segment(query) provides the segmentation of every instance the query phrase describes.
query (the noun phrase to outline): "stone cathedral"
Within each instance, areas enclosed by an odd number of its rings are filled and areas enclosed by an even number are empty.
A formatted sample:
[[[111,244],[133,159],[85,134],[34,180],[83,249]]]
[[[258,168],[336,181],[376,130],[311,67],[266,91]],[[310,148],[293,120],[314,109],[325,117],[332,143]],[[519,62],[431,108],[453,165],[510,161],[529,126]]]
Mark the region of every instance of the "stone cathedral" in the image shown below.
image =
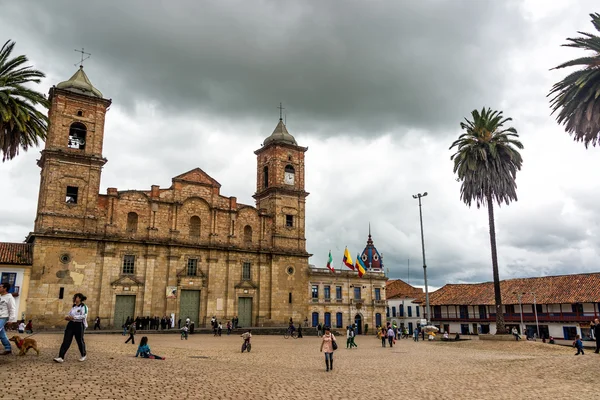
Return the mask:
[[[173,178],[170,188],[154,185],[148,190],[120,190],[110,186],[105,194],[99,193],[102,170],[107,161],[103,153],[104,123],[111,100],[105,99],[81,67],[72,77],[50,89],[49,129],[46,142],[38,163],[41,175],[37,212],[34,228],[27,241],[33,245],[33,257],[27,298],[26,315],[42,327],[61,327],[74,293],[81,292],[87,295],[90,319],[100,316],[105,326],[120,327],[127,317],[162,316],[189,317],[199,326],[206,326],[213,315],[223,320],[238,317],[240,326],[270,326],[286,324],[290,317],[299,320],[316,315],[320,319],[329,315],[325,298],[320,310],[315,308],[314,286],[336,281],[336,276],[327,276],[309,267],[305,233],[305,147],[299,146],[281,119],[273,132],[255,152],[257,160],[255,206],[238,203],[236,197],[222,196],[219,183],[198,167]],[[353,302],[349,299],[354,279],[348,271],[340,277],[347,300],[336,306],[343,309],[345,325],[358,315],[363,322],[375,321],[375,290],[385,290],[385,276],[371,273],[371,279],[361,279],[365,291]],[[378,296],[378,317],[385,310],[383,298]]]

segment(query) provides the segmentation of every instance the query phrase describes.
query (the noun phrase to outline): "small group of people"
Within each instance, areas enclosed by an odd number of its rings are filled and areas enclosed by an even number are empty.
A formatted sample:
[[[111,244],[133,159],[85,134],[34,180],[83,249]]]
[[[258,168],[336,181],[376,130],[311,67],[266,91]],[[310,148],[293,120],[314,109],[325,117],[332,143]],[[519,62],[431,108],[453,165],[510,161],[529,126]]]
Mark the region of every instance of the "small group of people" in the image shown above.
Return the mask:
[[[377,326],[377,336],[382,342],[382,347],[386,347],[386,341],[389,345],[389,347],[393,347],[396,341],[397,331],[397,327],[395,332],[394,328],[389,321],[386,327],[381,326]]]
[[[352,326],[350,326],[350,325],[346,327],[347,347],[345,348],[350,349],[354,347],[358,347],[356,343],[355,342],[355,331]]]

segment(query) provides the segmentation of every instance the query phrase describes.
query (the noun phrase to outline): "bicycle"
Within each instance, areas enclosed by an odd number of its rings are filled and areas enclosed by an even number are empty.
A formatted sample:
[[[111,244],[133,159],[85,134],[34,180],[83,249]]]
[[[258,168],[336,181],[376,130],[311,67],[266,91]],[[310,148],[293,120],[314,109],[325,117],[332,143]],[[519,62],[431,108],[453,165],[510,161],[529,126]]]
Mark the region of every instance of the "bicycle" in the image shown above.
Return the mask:
[[[296,330],[292,330],[288,328],[284,334],[284,338],[287,339],[291,336],[292,338],[296,339],[298,338],[298,334]]]

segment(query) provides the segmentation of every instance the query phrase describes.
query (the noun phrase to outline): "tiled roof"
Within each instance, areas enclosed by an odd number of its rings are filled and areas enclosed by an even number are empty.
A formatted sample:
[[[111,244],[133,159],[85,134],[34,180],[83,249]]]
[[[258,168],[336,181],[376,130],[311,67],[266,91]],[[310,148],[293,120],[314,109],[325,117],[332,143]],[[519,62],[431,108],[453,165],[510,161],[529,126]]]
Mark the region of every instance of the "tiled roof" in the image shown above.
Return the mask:
[[[401,280],[389,280],[386,284],[386,299],[399,298],[403,298],[407,296],[411,298],[419,299],[423,294],[423,290],[412,286]]]
[[[525,304],[533,304],[535,298],[537,304],[558,304],[600,302],[600,273],[581,274],[502,280],[500,284],[503,304],[519,304],[518,294],[522,293],[521,302]],[[475,284],[448,284],[430,294],[430,305],[495,305],[493,282]]]
[[[0,242],[0,264],[32,265],[33,261],[33,245],[26,243],[10,243]]]

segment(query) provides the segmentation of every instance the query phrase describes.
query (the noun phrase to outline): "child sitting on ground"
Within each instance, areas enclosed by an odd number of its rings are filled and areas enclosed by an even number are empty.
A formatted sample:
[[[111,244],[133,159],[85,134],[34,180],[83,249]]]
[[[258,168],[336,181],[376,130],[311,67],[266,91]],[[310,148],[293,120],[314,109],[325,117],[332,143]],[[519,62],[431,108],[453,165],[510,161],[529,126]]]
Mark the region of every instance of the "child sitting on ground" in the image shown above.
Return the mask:
[[[157,355],[152,354],[149,346],[148,345],[148,339],[146,336],[142,337],[135,357],[141,356],[143,358],[155,359],[160,360],[165,360],[165,358]]]

